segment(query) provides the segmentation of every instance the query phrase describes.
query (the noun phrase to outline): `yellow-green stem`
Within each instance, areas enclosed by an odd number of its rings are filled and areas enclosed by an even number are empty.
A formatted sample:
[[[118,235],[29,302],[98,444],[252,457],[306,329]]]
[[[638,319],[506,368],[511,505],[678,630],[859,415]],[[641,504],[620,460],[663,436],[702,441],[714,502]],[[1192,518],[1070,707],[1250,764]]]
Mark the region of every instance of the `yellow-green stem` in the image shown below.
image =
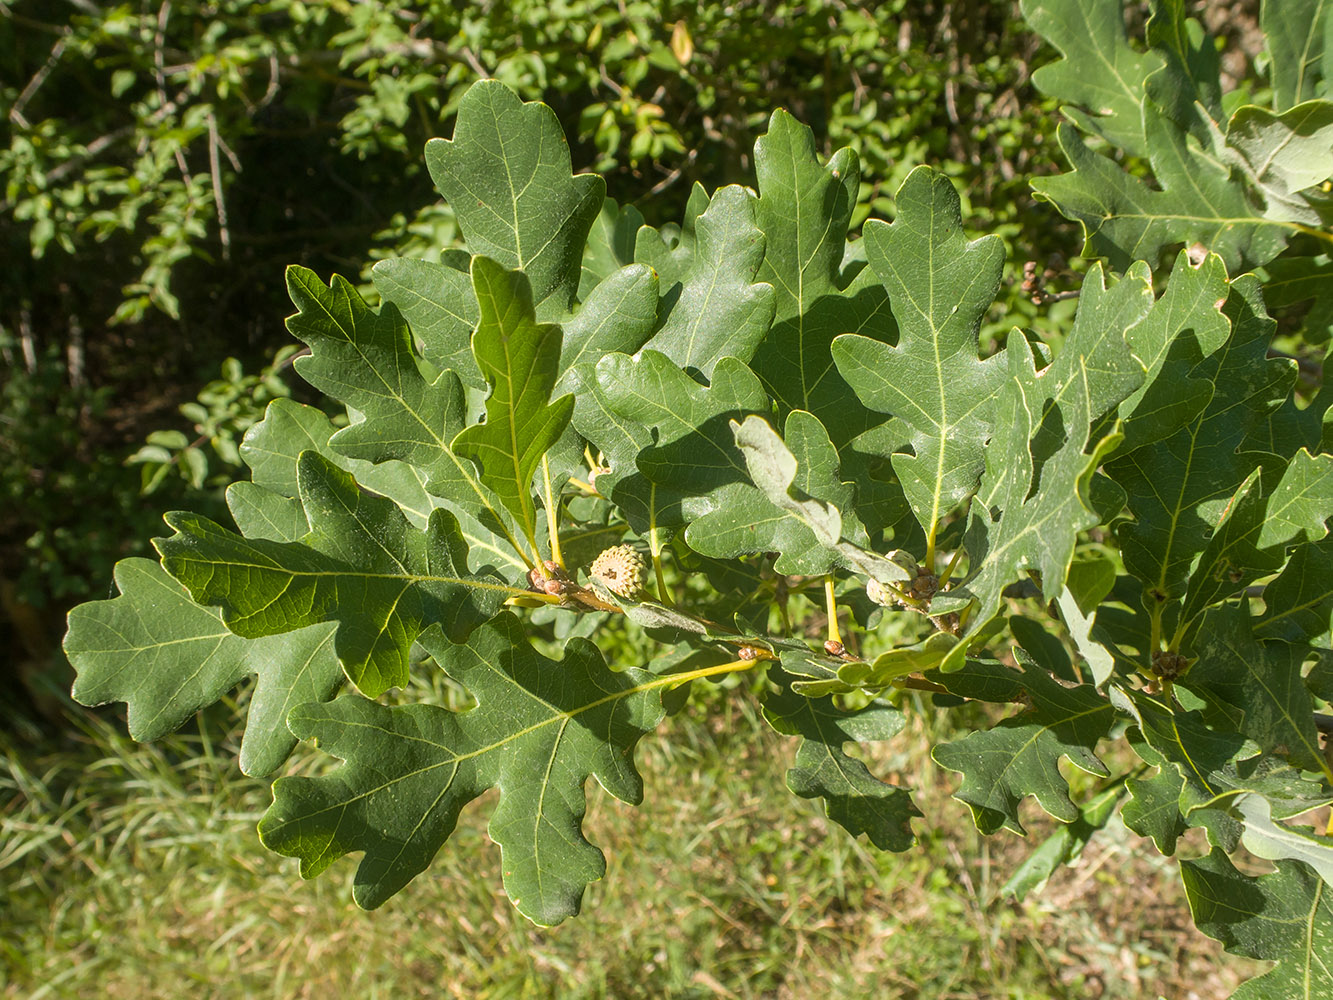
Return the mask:
[[[552,561],[561,569],[565,568],[560,548],[558,528],[559,510],[554,498],[547,455],[542,456],[542,465],[546,502],[547,523],[551,556]]]
[[[672,601],[666,587],[663,574],[661,557],[662,549],[657,527],[655,525],[650,528],[649,537],[649,546],[655,577],[658,599],[664,606],[671,607]]]
[[[956,568],[964,551],[961,546],[954,552],[949,563],[942,574],[938,578],[937,586],[942,589]]]
[[[938,522],[933,522],[928,532],[927,539],[927,547],[925,557],[924,565],[928,571],[933,573],[935,564],[936,535],[938,526]]]
[[[636,690],[646,690],[657,687],[668,686],[675,686],[695,680],[728,673],[740,672],[751,668],[763,660],[736,660],[723,664],[699,669],[678,674],[669,674],[657,679],[642,686]]]
[[[828,630],[829,640],[838,643],[842,643],[837,618],[837,608],[834,590],[834,580],[831,575],[826,577],[824,582],[828,621]]]

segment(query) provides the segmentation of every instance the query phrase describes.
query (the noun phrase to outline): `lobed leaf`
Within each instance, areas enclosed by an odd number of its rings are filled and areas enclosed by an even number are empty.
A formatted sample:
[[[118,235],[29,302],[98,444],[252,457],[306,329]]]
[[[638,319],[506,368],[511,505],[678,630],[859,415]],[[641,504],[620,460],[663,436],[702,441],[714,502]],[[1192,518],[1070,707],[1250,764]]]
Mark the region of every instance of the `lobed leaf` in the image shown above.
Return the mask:
[[[522,913],[537,923],[551,925],[578,913],[585,884],[604,875],[605,858],[583,835],[584,783],[591,776],[620,800],[634,804],[642,800],[642,781],[633,764],[634,745],[663,719],[662,690],[689,679],[688,675],[662,678],[635,668],[612,672],[590,641],[570,638],[561,661],[551,661],[530,647],[519,620],[506,612],[477,630],[466,645],[452,645],[433,629],[421,638],[442,669],[476,696],[477,707],[459,714],[426,703],[390,708],[354,696],[296,709],[289,720],[294,732],[347,763],[323,776],[280,779],[275,785],[275,801],[259,825],[264,844],[279,853],[300,858],[302,877],[314,878],[347,852],[364,851],[354,882],[354,899],[364,908],[378,907],[424,869],[453,831],[462,807],[489,788],[498,787],[501,794],[489,825],[491,837],[501,848],[505,890]]]
[[[824,799],[827,815],[855,837],[865,832],[871,843],[882,850],[905,851],[915,843],[910,820],[920,815],[907,790],[875,779],[863,762],[846,754],[844,743],[893,739],[904,727],[904,715],[888,704],[877,702],[854,712],[838,708],[830,697],[815,698],[793,693],[786,687],[792,679],[776,666],[770,669],[770,677],[778,687],[764,697],[764,716],[779,733],[802,737],[792,768],[787,771],[787,786],[799,797]]]
[[[334,625],[317,624],[281,635],[250,640],[231,633],[218,609],[201,606],[153,560],[134,558],[118,562],[114,577],[120,595],[110,600],[84,603],[71,611],[64,648],[77,674],[72,693],[76,701],[90,706],[122,701],[126,703],[130,736],[141,743],[158,739],[180,727],[192,714],[215,702],[251,674],[257,676],[240,752],[240,770],[255,777],[270,774],[281,766],[297,743],[284,724],[291,706],[330,699],[343,678],[334,651]]]
[[[438,622],[452,641],[463,641],[477,625],[489,618],[515,589],[500,582],[489,568],[473,575],[467,568],[467,549],[452,513],[440,508],[432,512],[425,532],[411,527],[393,501],[361,493],[354,479],[314,452],[306,452],[300,459],[298,474],[299,497],[313,528],[296,543],[244,538],[200,516],[178,512],[166,516],[176,535],[156,541],[164,566],[200,605],[220,605],[227,629],[246,638],[268,637],[330,620],[338,622],[334,644],[347,676],[371,698],[407,682],[410,645],[424,629]]]
[[[470,252],[493,259],[503,268],[523,271],[531,285],[531,299],[547,318],[569,312],[579,286],[583,252],[588,233],[605,200],[605,181],[593,174],[572,175],[569,147],[554,112],[539,102],[523,102],[507,87],[496,80],[483,80],[470,87],[459,103],[453,139],[431,139],[426,146],[426,162],[434,183],[454,210]]]
[[[918,522],[932,538],[941,520],[972,495],[985,462],[985,445],[993,427],[994,397],[1005,378],[1002,361],[977,358],[979,324],[999,288],[1004,252],[999,237],[989,236],[969,243],[963,235],[958,195],[946,177],[921,166],[908,176],[897,196],[898,215],[894,223],[867,222],[864,239],[869,264],[886,288],[900,332],[896,347],[858,334],[836,338],[831,350],[839,371],[865,407],[898,417],[910,430],[909,442],[915,454],[895,453],[891,461]]]
[[[1018,657],[1019,669],[1012,678],[1031,700],[1031,708],[1006,719],[990,730],[974,732],[961,739],[936,746],[931,755],[940,766],[963,773],[963,782],[954,795],[969,806],[978,829],[988,834],[1003,827],[1021,835],[1025,833],[1017,812],[1019,801],[1028,794],[1034,795],[1042,807],[1054,817],[1070,824],[1079,818],[1079,810],[1070,799],[1066,782],[1059,772],[1058,761],[1062,756],[1089,773],[1105,776],[1109,773],[1094,752],[1098,741],[1107,735],[1116,714],[1110,703],[1091,686],[1064,687],[1025,654]]]

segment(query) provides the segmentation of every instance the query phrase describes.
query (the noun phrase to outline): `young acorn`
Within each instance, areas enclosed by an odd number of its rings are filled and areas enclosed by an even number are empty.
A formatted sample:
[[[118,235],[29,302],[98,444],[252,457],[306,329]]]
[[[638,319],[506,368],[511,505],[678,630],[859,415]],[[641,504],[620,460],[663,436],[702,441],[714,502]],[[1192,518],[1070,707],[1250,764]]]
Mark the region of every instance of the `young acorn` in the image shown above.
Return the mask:
[[[620,544],[602,551],[593,562],[589,570],[590,578],[620,596],[630,600],[637,600],[643,592],[646,565],[643,556],[630,545]]]

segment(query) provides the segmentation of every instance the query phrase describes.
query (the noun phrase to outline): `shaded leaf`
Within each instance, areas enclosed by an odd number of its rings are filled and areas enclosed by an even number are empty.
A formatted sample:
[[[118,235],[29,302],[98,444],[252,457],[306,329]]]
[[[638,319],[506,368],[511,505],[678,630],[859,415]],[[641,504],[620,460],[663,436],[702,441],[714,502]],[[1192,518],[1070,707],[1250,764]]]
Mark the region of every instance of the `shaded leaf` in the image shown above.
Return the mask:
[[[1144,581],[1157,602],[1183,594],[1191,562],[1203,549],[1228,498],[1258,464],[1260,455],[1237,450],[1250,428],[1287,396],[1294,374],[1290,364],[1265,358],[1273,325],[1264,312],[1257,281],[1245,275],[1234,282],[1224,310],[1232,329],[1226,344],[1214,353],[1195,361],[1190,377],[1213,385],[1210,401],[1198,416],[1152,446],[1114,457],[1103,468],[1126,491],[1128,506],[1135,519],[1118,531],[1126,569]]]
[[[1313,717],[1314,705],[1300,674],[1307,650],[1281,641],[1263,641],[1254,636],[1252,618],[1244,606],[1225,605],[1205,611],[1187,652],[1197,659],[1181,683],[1214,704],[1238,730],[1265,750],[1288,757],[1295,766],[1318,771],[1326,768]]]
[[[1070,688],[1063,686],[1024,654],[1012,682],[1020,684],[1031,700],[1032,707],[999,723],[990,730],[974,732],[961,739],[934,747],[932,757],[943,767],[963,773],[963,781],[955,796],[969,806],[978,829],[987,834],[1003,827],[1023,836],[1025,832],[1017,814],[1020,800],[1030,793],[1054,817],[1070,824],[1079,818],[1079,811],[1069,797],[1067,783],[1059,771],[1058,762],[1062,756],[1089,773],[1104,776],[1109,774],[1094,752],[1098,741],[1107,734],[1116,715],[1110,703],[1088,684]]]
[[[636,531],[686,524],[713,509],[715,491],[747,479],[744,462],[733,441],[729,421],[768,409],[768,398],[755,375],[736,359],[724,358],[715,367],[711,386],[702,386],[664,355],[647,349],[634,358],[621,354],[606,355],[597,365],[597,394],[604,409],[617,418],[601,427],[586,422],[579,427],[611,460],[611,499],[626,512]]]
[[[1298,862],[1279,862],[1275,873],[1253,878],[1236,870],[1222,850],[1215,849],[1203,859],[1181,862],[1181,875],[1196,925],[1205,933],[1223,942],[1229,952],[1251,958],[1278,962],[1276,968],[1242,985],[1232,996],[1232,1000],[1268,1000],[1275,997],[1313,999],[1333,993],[1333,901],[1324,882],[1306,866]]]

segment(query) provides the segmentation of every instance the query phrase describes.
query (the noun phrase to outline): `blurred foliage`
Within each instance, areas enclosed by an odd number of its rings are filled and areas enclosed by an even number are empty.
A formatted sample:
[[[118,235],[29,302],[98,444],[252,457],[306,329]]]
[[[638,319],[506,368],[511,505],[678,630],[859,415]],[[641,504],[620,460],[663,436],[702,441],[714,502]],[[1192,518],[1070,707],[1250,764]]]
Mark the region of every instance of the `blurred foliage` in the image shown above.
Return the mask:
[[[145,444],[125,461],[140,468],[143,495],[154,494],[174,473],[195,490],[226,485],[235,478],[229,472],[242,465],[239,447],[245,432],[262,418],[268,403],[274,399],[290,397],[292,391],[279,375],[300,351],[299,345],[288,345],[278,351],[271,364],[258,374],[247,375],[240,361],[228,357],[222,364],[220,377],[204,385],[195,400],[181,405],[178,411],[191,422],[196,436],[192,441],[186,433],[175,429],[157,430],[149,434]],[[224,466],[227,471],[210,475],[210,462]]]
[[[428,138],[448,133],[457,100],[480,75],[551,104],[574,143],[574,167],[605,173],[613,190],[642,204],[654,226],[679,219],[693,179],[708,186],[754,181],[749,144],[775,106],[811,123],[827,152],[849,143],[863,160],[858,215],[892,215],[892,194],[911,168],[926,161],[946,171],[962,189],[967,226],[1004,236],[1014,261],[1039,260],[1055,288],[1068,273],[1060,255],[1077,246],[1071,226],[1033,205],[1026,184],[1032,174],[1053,171],[1054,105],[1030,88],[1028,67],[1041,42],[1022,27],[1016,2],[969,0],[852,4],[835,0],[753,0],[701,5],[676,0],[455,2],[251,0],[0,0],[0,246],[9,265],[0,275],[0,564],[7,587],[27,606],[58,608],[105,590],[114,560],[141,551],[163,508],[219,501],[205,495],[234,462],[238,437],[266,400],[283,393],[269,359],[285,340],[283,266],[292,262],[353,277],[384,255],[436,257],[459,237],[454,219],[432,190],[419,153]],[[1013,273],[984,333],[993,340],[1036,315]]]

